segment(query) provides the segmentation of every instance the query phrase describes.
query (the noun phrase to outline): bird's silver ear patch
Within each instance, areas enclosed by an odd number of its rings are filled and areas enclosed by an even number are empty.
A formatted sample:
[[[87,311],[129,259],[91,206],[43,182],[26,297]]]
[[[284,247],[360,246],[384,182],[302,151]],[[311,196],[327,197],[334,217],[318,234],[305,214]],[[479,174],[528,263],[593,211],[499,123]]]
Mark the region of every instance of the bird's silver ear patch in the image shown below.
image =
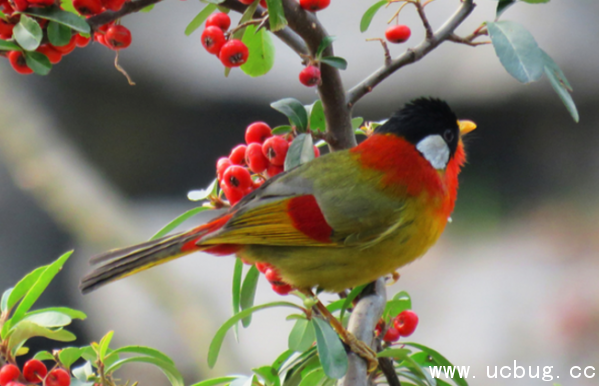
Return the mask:
[[[417,144],[416,148],[430,163],[436,170],[445,169],[449,160],[450,154],[450,150],[444,139],[439,135],[429,135],[423,139]]]

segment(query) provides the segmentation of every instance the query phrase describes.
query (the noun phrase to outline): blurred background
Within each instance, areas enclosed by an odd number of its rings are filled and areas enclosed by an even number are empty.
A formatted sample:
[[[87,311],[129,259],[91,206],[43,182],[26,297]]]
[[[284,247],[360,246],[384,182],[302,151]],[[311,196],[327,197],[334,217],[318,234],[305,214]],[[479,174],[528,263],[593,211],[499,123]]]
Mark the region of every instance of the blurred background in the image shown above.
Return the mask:
[[[230,288],[234,259],[196,254],[119,282],[84,297],[77,291],[78,280],[88,269],[87,258],[103,250],[145,240],[177,215],[198,205],[185,199],[188,191],[207,186],[214,177],[216,159],[243,141],[245,126],[258,119],[274,126],[285,123],[285,117],[268,107],[271,101],[290,96],[309,104],[318,96],[299,83],[300,59],[278,41],[275,68],[263,78],[251,79],[236,69],[225,79],[222,65],[200,47],[200,30],[186,38],[184,28],[204,5],[196,1],[166,1],[147,14],[132,15],[123,20],[134,36],[133,45],[120,55],[120,62],[138,85],[131,87],[113,65],[114,53],[95,43],[68,56],[46,77],[16,75],[5,60],[0,63],[0,238],[1,257],[0,288],[8,288],[26,273],[74,247],[75,253],[40,303],[78,307],[89,313],[89,320],[74,324],[83,345],[115,329],[115,345],[138,344],[153,346],[173,357],[189,383],[219,375],[249,372],[251,368],[270,363],[287,347],[287,335],[293,322],[285,322],[285,310],[257,313],[249,329],[241,331],[239,344],[230,335],[215,370],[206,369],[207,346],[216,330],[230,315]],[[486,370],[495,366],[553,366],[554,381],[567,385],[595,385],[597,380],[573,379],[567,375],[571,366],[596,366],[599,378],[599,200],[596,192],[599,188],[599,51],[593,48],[599,43],[599,2],[583,0],[533,5],[518,2],[502,18],[523,23],[562,68],[572,83],[581,121],[575,124],[546,79],[523,87],[503,70],[491,46],[473,48],[447,42],[417,64],[401,69],[355,107],[355,116],[380,121],[411,98],[426,95],[446,98],[461,118],[473,119],[480,128],[468,138],[469,162],[461,176],[460,194],[452,222],[438,244],[424,258],[401,270],[401,280],[388,291],[408,290],[421,323],[412,339],[437,349],[457,365],[472,365],[473,385],[513,385],[514,379],[487,379]],[[330,33],[339,37],[335,44],[336,54],[347,59],[350,67],[341,74],[348,89],[383,64],[381,45],[364,39],[382,36],[392,10],[379,12],[367,34],[359,33],[359,19],[372,1],[338,0],[318,15]],[[467,35],[484,21],[494,19],[495,0],[479,0],[476,10],[457,32]],[[141,385],[166,385],[166,379],[150,366],[132,364],[122,378],[139,379]],[[432,25],[438,28],[460,3],[456,0],[438,0],[426,8]],[[407,45],[390,47],[394,57],[424,37],[415,12],[408,7],[402,13],[399,21],[412,27],[413,35]],[[262,279],[256,303],[279,298]],[[193,226],[216,214],[191,219],[185,226]],[[541,380],[522,379],[519,384],[540,384]]]

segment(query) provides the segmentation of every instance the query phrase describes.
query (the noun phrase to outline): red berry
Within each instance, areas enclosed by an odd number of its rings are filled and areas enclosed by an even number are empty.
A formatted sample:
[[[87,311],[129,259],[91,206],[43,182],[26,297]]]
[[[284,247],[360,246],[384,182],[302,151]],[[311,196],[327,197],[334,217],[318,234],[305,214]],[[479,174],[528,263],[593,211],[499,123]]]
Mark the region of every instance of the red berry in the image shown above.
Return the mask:
[[[400,335],[406,337],[411,335],[415,330],[417,326],[418,322],[418,317],[416,313],[410,310],[404,310],[394,319],[393,323],[395,327]]]
[[[262,144],[268,138],[272,136],[272,131],[269,125],[264,122],[255,122],[246,127],[245,140],[247,144],[258,143]]]
[[[219,28],[223,31],[227,31],[231,24],[231,20],[229,16],[225,13],[223,12],[219,12],[213,14],[207,18],[205,26],[207,27],[214,26]]]
[[[18,367],[12,364],[5,364],[0,370],[0,386],[6,386],[8,383],[13,381],[19,377],[20,373],[20,371]],[[14,52],[19,52],[17,51],[11,51]]]
[[[31,359],[24,364],[23,370],[23,374],[26,380],[31,383],[38,383],[42,382],[45,377],[47,373],[47,369],[45,365],[39,360],[35,359]]]
[[[27,75],[34,72],[27,66],[24,54],[20,51],[11,51],[8,55],[9,62],[15,71],[20,74]]]
[[[282,279],[278,272],[273,268],[270,268],[266,270],[265,275],[266,279],[272,284],[278,283],[282,283]]]
[[[9,40],[12,36],[12,32],[15,25],[7,22],[1,19],[0,20],[0,39]]]
[[[320,84],[321,78],[321,73],[319,68],[315,66],[307,66],[300,72],[299,77],[300,82],[304,85],[308,87],[316,86],[316,85]]]
[[[227,185],[226,183],[222,183],[221,186],[222,191],[224,192],[225,196],[232,206],[234,205],[244,197],[244,193],[241,189]]]
[[[314,146],[314,154],[315,158],[318,158],[320,155],[320,151],[318,147],[316,146]]]
[[[94,40],[101,44],[105,46],[107,46],[104,35],[97,33],[95,33],[94,36]]]
[[[330,5],[330,0],[300,0],[299,2],[301,7],[306,10],[314,12],[319,11],[326,8]]]
[[[262,150],[265,157],[274,165],[281,166],[284,164],[288,149],[289,145],[283,138],[278,136],[274,136],[266,140],[262,146]]]
[[[257,189],[264,184],[265,180],[261,178],[259,178],[254,181],[253,180],[253,185],[252,187],[254,190]]]
[[[249,55],[249,51],[246,45],[241,41],[236,39],[232,39],[227,42],[221,49],[219,54],[219,58],[225,67],[238,67],[244,64],[247,60]]]
[[[66,45],[62,46],[57,46],[51,45],[51,47],[60,52],[63,56],[68,54],[72,52],[76,47],[76,36],[78,35],[73,35],[70,41]]]
[[[263,274],[267,272],[267,270],[271,268],[270,264],[267,263],[257,262],[255,265],[259,272],[263,273]]]
[[[272,164],[268,166],[267,171],[267,175],[270,179],[271,178],[283,172],[284,171],[284,167],[283,166],[273,165]]]
[[[230,160],[233,164],[238,165],[244,165],[245,163],[246,148],[248,148],[244,145],[237,145],[232,151],[229,157]]]
[[[105,8],[109,10],[116,11],[117,11],[121,10],[126,1],[127,0],[102,0],[102,3]]]
[[[389,327],[386,333],[383,338],[384,341],[389,342],[395,342],[399,340],[400,336],[400,335],[396,328],[392,326],[390,327]]]
[[[250,174],[248,170],[242,166],[232,165],[224,172],[223,179],[224,183],[230,187],[239,188],[242,192],[246,192],[252,185],[252,182]]]
[[[71,381],[69,373],[65,370],[61,368],[56,368],[50,372],[46,378],[44,382],[45,386],[69,386]]]
[[[259,2],[260,6],[262,6],[263,8],[267,8],[267,4],[265,0],[260,0],[260,4]]]
[[[29,2],[26,0],[11,0],[11,4],[13,9],[19,12],[22,12],[26,10],[29,6]]]
[[[293,289],[293,287],[291,285],[287,284],[272,284],[271,288],[278,294],[281,295],[288,295]]]
[[[207,51],[212,54],[219,55],[222,48],[225,45],[226,41],[223,30],[216,26],[208,26],[202,34],[201,39],[202,44]]]
[[[63,54],[54,48],[49,44],[42,44],[36,51],[41,53],[45,55],[49,59],[51,64],[56,64],[60,62]]]
[[[268,167],[269,163],[268,159],[264,155],[262,151],[262,144],[254,142],[247,146],[245,153],[246,159],[245,158],[246,163],[249,167],[254,173],[262,173]]]
[[[72,4],[75,9],[82,15],[87,16],[95,15],[101,13],[103,10],[103,6],[101,0],[73,0]]]
[[[392,43],[402,43],[408,40],[411,34],[411,31],[409,27],[405,25],[395,25],[390,27],[386,30],[385,35],[387,40]]]
[[[249,5],[253,3],[255,1],[253,0],[239,0],[239,2],[245,5]]]
[[[91,40],[91,36],[89,37],[85,37],[80,34],[77,34],[75,37],[76,46],[79,47],[85,47],[89,44]]]
[[[55,1],[53,0],[28,0],[29,4],[33,6],[42,7],[54,5]],[[39,23],[42,28],[43,29],[48,22],[47,19],[42,19],[38,21],[40,22]]]
[[[217,173],[217,177],[219,181],[222,180],[222,179],[227,168],[232,165],[232,163],[229,158],[225,157],[222,157],[218,159],[216,166]]]
[[[114,50],[124,49],[130,46],[132,39],[131,32],[125,27],[121,25],[112,25],[107,31],[105,35],[105,41],[108,47]]]
[[[13,381],[9,382],[6,386],[25,386],[25,385],[19,382],[15,381]]]

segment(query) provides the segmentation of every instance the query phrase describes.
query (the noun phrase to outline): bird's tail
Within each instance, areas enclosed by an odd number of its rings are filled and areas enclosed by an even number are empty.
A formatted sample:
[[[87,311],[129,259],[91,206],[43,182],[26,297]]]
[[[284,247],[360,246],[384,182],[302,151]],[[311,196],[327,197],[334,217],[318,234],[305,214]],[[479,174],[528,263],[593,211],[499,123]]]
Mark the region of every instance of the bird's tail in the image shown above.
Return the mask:
[[[203,246],[198,244],[204,236],[221,228],[231,216],[225,215],[210,222],[187,231],[167,236],[129,247],[112,250],[96,256],[90,260],[90,264],[99,265],[89,274],[84,277],[80,284],[80,290],[85,294],[113,281],[123,278],[196,251],[214,249],[216,255],[223,249],[218,245]],[[230,248],[223,248],[229,253],[235,252]]]

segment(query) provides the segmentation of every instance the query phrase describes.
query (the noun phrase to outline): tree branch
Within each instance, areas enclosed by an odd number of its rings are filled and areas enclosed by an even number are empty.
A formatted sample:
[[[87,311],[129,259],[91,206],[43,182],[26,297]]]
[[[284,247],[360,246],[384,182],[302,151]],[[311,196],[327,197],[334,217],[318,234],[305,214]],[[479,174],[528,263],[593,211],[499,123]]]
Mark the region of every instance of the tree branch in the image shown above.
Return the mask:
[[[87,19],[88,23],[93,30],[97,30],[101,26],[118,19],[126,15],[137,12],[148,6],[158,3],[163,0],[138,0],[136,1],[126,2],[123,6],[119,11],[107,11]]]
[[[376,326],[383,313],[386,303],[386,299],[385,278],[379,278],[376,282],[369,284],[362,293],[361,298],[352,311],[347,330],[353,334],[358,339],[370,345],[373,350],[377,349],[373,333]],[[346,375],[338,382],[337,386],[368,386],[367,364],[361,357],[351,351],[348,355],[349,366]]]
[[[472,11],[475,7],[474,0],[463,0],[461,5],[452,17],[449,18],[445,24],[434,33],[431,39],[426,39],[415,48],[408,50],[392,61],[390,65],[383,66],[350,90],[347,94],[347,100],[349,108],[352,108],[354,104],[385,79],[402,67],[415,62],[419,60],[442,43],[452,37],[455,30],[466,18]]]
[[[323,106],[327,125],[327,141],[332,151],[350,148],[357,144],[351,124],[351,109],[347,107],[344,88],[338,69],[322,63],[321,68],[322,81],[318,89]],[[283,0],[284,11],[290,28],[305,41],[311,54],[315,55],[320,44],[328,34],[315,15],[302,9],[296,0]],[[334,56],[332,45],[330,45],[323,51],[323,56]]]

